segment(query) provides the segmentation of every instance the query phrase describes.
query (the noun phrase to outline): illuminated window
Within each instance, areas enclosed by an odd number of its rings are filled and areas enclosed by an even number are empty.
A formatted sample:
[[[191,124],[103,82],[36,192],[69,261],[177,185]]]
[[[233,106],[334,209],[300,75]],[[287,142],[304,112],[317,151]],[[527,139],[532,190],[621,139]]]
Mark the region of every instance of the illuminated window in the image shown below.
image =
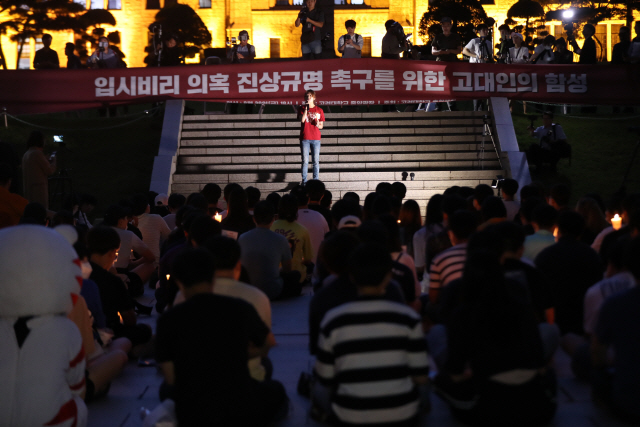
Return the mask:
[[[352,5],[362,5],[364,4],[364,0],[351,0],[350,3]]]
[[[113,10],[121,10],[121,0],[108,0],[108,9]]]
[[[211,8],[211,0],[199,0],[199,7],[202,8]]]
[[[270,38],[270,58],[280,58],[280,39],[278,38]]]
[[[303,5],[303,0],[293,0],[293,5],[297,5],[299,6]]]
[[[104,9],[104,0],[91,0],[90,7],[92,9]]]
[[[363,37],[363,46],[361,50],[361,56],[365,58],[370,58],[372,54],[371,47],[371,37]]]

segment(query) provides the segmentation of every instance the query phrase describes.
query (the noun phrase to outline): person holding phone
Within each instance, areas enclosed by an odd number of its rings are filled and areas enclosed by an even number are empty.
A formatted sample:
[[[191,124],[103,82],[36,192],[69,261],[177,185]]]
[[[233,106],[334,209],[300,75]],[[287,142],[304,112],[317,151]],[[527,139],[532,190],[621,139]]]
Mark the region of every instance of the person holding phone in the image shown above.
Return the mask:
[[[107,37],[99,37],[98,47],[89,58],[88,62],[89,62],[91,68],[109,69],[120,68],[122,67],[121,63],[123,63],[117,53],[109,47],[109,42]]]
[[[39,131],[33,131],[28,138],[27,145],[28,150],[23,157],[22,162],[24,193],[25,198],[31,202],[36,202],[48,208],[49,204],[48,181],[48,177],[54,174],[57,165],[55,152],[47,159],[44,153],[44,135]]]
[[[323,110],[315,104],[316,100],[316,93],[312,90],[305,91],[305,103],[300,109],[298,113],[298,119],[301,120],[300,141],[302,160],[302,184],[304,185],[307,180],[309,155],[310,148],[311,152],[313,167],[313,179],[319,179],[319,154],[320,156],[321,135],[320,131],[323,127],[325,119]]]
[[[349,20],[345,22],[345,26],[347,33],[339,38],[338,46],[338,50],[342,55],[343,58],[361,58],[361,53],[363,45],[363,39],[361,35],[355,33],[356,23],[354,20]]]

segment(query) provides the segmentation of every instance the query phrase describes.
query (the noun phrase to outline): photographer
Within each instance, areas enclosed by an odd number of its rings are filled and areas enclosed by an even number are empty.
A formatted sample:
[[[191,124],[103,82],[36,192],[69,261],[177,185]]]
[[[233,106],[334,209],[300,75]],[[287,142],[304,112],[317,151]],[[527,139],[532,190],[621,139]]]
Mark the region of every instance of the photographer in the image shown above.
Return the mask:
[[[487,37],[489,32],[488,26],[485,24],[480,24],[477,29],[479,37],[472,39],[464,48],[462,53],[469,57],[469,63],[493,63],[493,51],[491,39]],[[482,111],[484,108],[484,100],[473,99],[473,105],[474,111]]]
[[[568,152],[570,152],[570,147],[567,142],[567,138],[563,130],[561,125],[553,123],[553,114],[550,110],[543,114],[543,126],[535,128],[531,125],[527,128],[531,136],[538,138],[539,144],[532,144],[527,154],[529,162],[535,164],[538,171],[544,163],[549,163],[552,171],[556,171],[556,165],[561,157],[568,157]]]
[[[99,37],[98,47],[89,58],[88,62],[89,62],[91,68],[109,69],[122,68],[124,63],[116,52],[109,48],[109,42],[107,37]]]
[[[158,49],[161,53],[159,61],[159,66],[178,66],[183,64],[183,61],[181,49],[178,45],[178,40],[176,35],[170,34],[163,42],[164,46],[162,49]]]
[[[361,52],[363,45],[363,38],[359,34],[355,34],[356,22],[353,20],[349,20],[345,22],[345,27],[347,31],[347,34],[340,37],[338,44],[338,50],[342,55],[343,58],[361,58]]]
[[[442,33],[437,34],[432,44],[432,55],[436,56],[436,61],[457,62],[458,60],[457,55],[462,52],[462,41],[459,34],[452,31],[453,26],[451,18],[447,17],[443,17],[440,21],[440,25],[442,29]],[[455,101],[447,101],[447,104],[450,111],[456,111],[457,109]]]
[[[400,53],[404,51],[408,48],[408,43],[404,35],[404,30],[400,24],[393,20],[389,20],[385,22],[386,33],[382,40],[381,52],[381,58],[392,59],[400,59]],[[383,112],[399,112],[396,105],[383,105]]]
[[[255,51],[255,47],[248,43],[249,37],[249,33],[245,30],[240,31],[238,39],[240,40],[240,44],[234,45],[232,49],[228,52],[227,57],[233,63],[251,63],[256,56]]]
[[[512,63],[509,58],[510,54],[510,50],[515,46],[513,41],[511,37],[512,32],[509,26],[503,23],[498,29],[501,35],[500,42],[498,49],[497,62],[503,64]]]
[[[295,23],[296,28],[302,24],[301,47],[303,59],[319,59],[322,51],[321,34],[321,29],[324,25],[325,20],[324,15],[320,10],[316,8],[316,0],[307,0],[307,4],[299,13]]]

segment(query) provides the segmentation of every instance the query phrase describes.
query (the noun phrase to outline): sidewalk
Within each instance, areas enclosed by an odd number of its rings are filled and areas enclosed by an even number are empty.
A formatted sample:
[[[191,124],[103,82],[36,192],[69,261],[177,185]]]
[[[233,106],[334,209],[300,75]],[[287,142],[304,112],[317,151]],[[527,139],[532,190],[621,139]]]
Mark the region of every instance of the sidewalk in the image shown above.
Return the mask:
[[[282,427],[319,426],[321,425],[308,417],[309,401],[296,393],[297,381],[301,371],[310,371],[314,360],[308,353],[307,309],[311,298],[309,287],[304,289],[304,296],[291,300],[272,303],[272,327],[278,344],[269,354],[274,366],[273,377],[283,383],[291,400],[289,416],[277,425]],[[141,427],[140,408],[152,409],[159,404],[158,391],[162,378],[155,368],[140,367],[134,362],[129,362],[121,376],[113,382],[108,396],[89,405],[89,427]],[[557,414],[550,425],[560,427],[588,426],[593,427],[621,427],[629,425],[616,420],[591,402],[589,387],[584,383],[576,381],[571,374],[569,358],[560,350],[556,353],[555,360],[559,383],[558,396],[559,404]],[[438,397],[432,394],[432,411],[424,417],[421,425],[433,427],[453,427],[464,426],[451,416],[447,407]],[[139,299],[142,303],[151,305],[154,293],[147,287],[144,297]],[[154,312],[151,317],[142,317],[139,321],[151,325],[154,329],[158,314]]]

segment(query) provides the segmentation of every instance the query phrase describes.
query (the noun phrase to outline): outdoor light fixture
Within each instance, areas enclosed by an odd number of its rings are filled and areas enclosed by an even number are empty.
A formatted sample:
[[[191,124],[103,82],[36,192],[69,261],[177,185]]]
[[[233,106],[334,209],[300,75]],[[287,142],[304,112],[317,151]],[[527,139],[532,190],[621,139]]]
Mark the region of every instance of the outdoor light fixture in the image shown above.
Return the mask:
[[[562,14],[562,15],[565,20],[569,20],[573,18],[574,14],[574,11],[571,9],[566,9]]]

